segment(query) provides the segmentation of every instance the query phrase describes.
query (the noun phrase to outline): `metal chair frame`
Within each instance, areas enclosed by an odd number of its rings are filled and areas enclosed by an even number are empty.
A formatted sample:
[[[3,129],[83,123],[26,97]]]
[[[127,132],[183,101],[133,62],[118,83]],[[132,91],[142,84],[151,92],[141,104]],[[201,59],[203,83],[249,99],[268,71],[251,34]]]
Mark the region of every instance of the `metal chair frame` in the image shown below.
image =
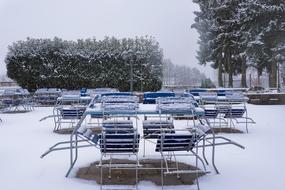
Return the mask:
[[[91,97],[82,97],[82,98],[78,95],[65,95],[63,96],[58,98],[55,105],[53,109],[53,114],[40,119],[40,121],[42,121],[49,118],[53,118],[54,122],[54,127],[53,131],[57,131],[61,129],[66,126],[66,125],[63,126],[63,124],[68,124],[67,125],[67,128],[74,128],[77,123],[81,118],[83,114],[88,106],[89,102],[91,101]]]
[[[104,184],[103,183],[103,168],[109,168],[109,173],[108,178],[111,178],[112,170],[116,169],[123,170],[125,169],[130,170],[135,170],[135,179],[136,183],[134,188],[137,189],[138,181],[138,170],[140,166],[139,161],[138,155],[139,149],[140,136],[137,132],[137,129],[133,128],[133,129],[128,128],[127,130],[124,128],[112,128],[114,129],[107,128],[102,131],[99,144],[101,155],[99,164],[97,165],[100,169],[100,189],[103,189]],[[134,156],[135,158],[135,164],[128,164],[130,163],[122,164],[116,164],[112,163],[112,158],[115,156],[125,156],[129,157]],[[103,161],[105,157],[109,157],[109,163],[104,164]]]
[[[136,169],[136,182],[137,180],[137,173],[139,169],[161,169],[162,185],[164,175],[171,174],[176,174],[178,177],[180,173],[186,173],[189,171],[178,171],[178,167],[171,168],[167,165],[167,161],[173,159],[177,164],[177,160],[176,156],[183,156],[183,154],[174,154],[173,151],[160,151],[161,163],[161,168],[140,168],[138,157],[139,142],[137,143],[138,145],[132,147],[137,147],[136,151],[132,151],[130,155],[135,156],[136,164],[129,167],[122,165],[116,165],[111,162],[114,155],[121,155],[121,153],[115,152],[106,153],[101,149],[105,146],[108,139],[104,139],[104,135],[117,135],[117,136],[137,133],[137,110],[132,109],[128,110],[105,109],[104,105],[107,105],[103,103],[101,104],[102,122],[102,134],[98,136],[92,133],[90,129],[85,129],[86,125],[82,125],[86,119],[87,115],[91,115],[94,112],[85,112],[74,128],[72,133],[70,136],[70,141],[60,142],[51,147],[47,152],[42,155],[43,157],[51,152],[59,150],[70,150],[70,166],[65,176],[68,177],[78,158],[78,149],[84,147],[88,147],[92,146],[100,149],[102,154],[99,165],[102,171],[104,167],[109,167],[109,176],[111,176],[112,169]],[[205,164],[209,164],[205,155],[206,148],[211,148],[212,152],[212,164],[216,172],[219,173],[219,172],[215,164],[215,154],[216,146],[223,145],[227,145],[231,144],[244,149],[243,146],[225,137],[215,135],[211,125],[206,117],[194,114],[194,107],[189,100],[188,105],[181,107],[182,103],[178,101],[177,105],[179,105],[180,110],[175,110],[173,106],[168,105],[164,107],[157,107],[164,109],[159,109],[157,113],[162,124],[162,118],[175,117],[179,116],[189,118],[193,121],[193,127],[188,129],[188,121],[185,129],[192,137],[188,144],[190,148],[186,149],[184,145],[186,153],[191,153],[191,155],[196,157],[195,164],[198,165],[199,160],[203,165],[204,170],[206,170]],[[172,133],[173,129],[162,129],[158,132],[156,145],[158,143],[161,148],[165,145],[163,137],[174,135],[172,136],[179,135],[178,133]],[[131,128],[127,125],[131,122],[127,120],[119,120],[122,118],[126,118],[130,119],[131,117],[135,118],[136,122],[135,124],[136,128]],[[108,164],[104,164],[102,159],[107,157],[105,156],[110,156],[110,161]],[[198,150],[202,148],[202,157],[200,157]],[[103,174],[101,177],[101,189],[103,185]],[[107,124],[116,124],[112,127],[107,127]],[[69,145],[70,146],[60,147],[60,145]],[[199,183],[197,179],[197,186],[199,190]],[[195,171],[197,175],[201,171]],[[130,153],[123,153],[123,155],[127,155]],[[138,142],[140,138],[138,135]],[[176,104],[172,102],[171,104]]]

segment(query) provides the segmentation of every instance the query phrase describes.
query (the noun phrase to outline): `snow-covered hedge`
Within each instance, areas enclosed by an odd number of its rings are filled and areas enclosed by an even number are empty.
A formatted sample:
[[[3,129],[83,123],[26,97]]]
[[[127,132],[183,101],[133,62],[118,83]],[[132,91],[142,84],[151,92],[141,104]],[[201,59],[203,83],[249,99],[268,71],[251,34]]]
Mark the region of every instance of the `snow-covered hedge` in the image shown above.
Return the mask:
[[[158,43],[152,37],[139,37],[132,39],[128,38],[120,39],[106,37],[102,40],[91,39],[72,41],[63,40],[59,38],[49,39],[33,39],[29,38],[24,41],[18,41],[9,46],[9,50],[5,61],[7,65],[7,75],[21,86],[30,90],[36,89],[42,87],[53,87],[71,89],[77,89],[83,87],[91,88],[98,87],[112,87],[124,91],[130,90],[130,73],[131,63],[133,67],[134,90],[157,90],[161,88],[162,61],[163,55]]]

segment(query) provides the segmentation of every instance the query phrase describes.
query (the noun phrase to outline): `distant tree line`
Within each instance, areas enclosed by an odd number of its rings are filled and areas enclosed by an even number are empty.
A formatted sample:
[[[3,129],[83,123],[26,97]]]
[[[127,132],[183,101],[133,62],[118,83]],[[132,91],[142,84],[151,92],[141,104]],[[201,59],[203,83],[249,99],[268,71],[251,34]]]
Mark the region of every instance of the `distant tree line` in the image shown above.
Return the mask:
[[[192,0],[200,6],[200,11],[195,13],[196,17],[195,22],[191,27],[196,28],[200,36],[199,41],[200,46],[197,57],[201,65],[210,64],[213,68],[218,70],[218,80],[219,86],[224,86],[223,73],[228,73],[228,87],[233,87],[233,76],[241,73],[241,87],[247,87],[246,72],[248,67],[252,67],[256,69],[259,76],[265,71],[269,73],[269,83],[270,87],[277,87],[277,71],[280,67],[278,66],[285,63],[285,0],[196,0]]]
[[[28,38],[24,41],[17,41],[8,47],[8,53],[5,60],[7,68],[7,75],[21,86],[30,90],[34,90],[41,87],[53,87],[69,89],[78,89],[84,87],[88,88],[105,87],[110,87],[117,88],[122,91],[128,91],[130,88],[131,65],[133,68],[133,80],[134,90],[144,90],[151,91],[160,89],[162,82],[162,65],[163,53],[158,43],[153,37],[147,37],[126,38],[120,39],[107,37],[103,40],[89,39],[80,39],[76,41],[67,41],[56,37],[53,39],[36,39]]]
[[[202,87],[209,88],[214,87],[214,85],[211,80],[211,79],[206,77],[205,74],[200,72],[197,68],[192,68],[188,66],[182,65],[174,65],[170,59],[165,59],[163,62],[163,83],[166,85],[187,85],[195,87]]]

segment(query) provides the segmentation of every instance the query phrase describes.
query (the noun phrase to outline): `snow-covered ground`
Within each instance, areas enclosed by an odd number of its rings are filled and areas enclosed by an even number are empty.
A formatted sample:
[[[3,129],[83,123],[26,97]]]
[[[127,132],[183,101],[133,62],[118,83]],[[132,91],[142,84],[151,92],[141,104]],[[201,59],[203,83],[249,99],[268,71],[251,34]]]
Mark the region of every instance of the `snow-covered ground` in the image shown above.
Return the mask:
[[[80,150],[79,159],[74,169],[71,177],[65,178],[66,172],[69,166],[69,151],[63,151],[52,153],[43,159],[39,156],[56,142],[69,139],[69,135],[59,135],[52,132],[53,126],[53,120],[47,120],[39,123],[39,119],[52,113],[52,108],[36,108],[35,111],[29,113],[7,114],[0,114],[0,118],[4,121],[0,125],[0,189],[7,190],[16,190],[20,189],[35,190],[48,190],[52,189],[59,190],[63,189],[74,190],[95,190],[101,187],[94,182],[82,180],[72,177],[76,171],[79,167],[86,166],[93,162],[99,158],[99,153],[96,149],[88,148]],[[240,149],[230,145],[217,148],[216,163],[221,173],[216,175],[212,167],[207,167],[213,172],[205,176],[200,179],[200,186],[202,190],[266,190],[270,189],[277,190],[284,190],[285,186],[284,174],[285,168],[284,164],[285,158],[284,140],[285,130],[285,106],[266,106],[248,105],[250,116],[254,118],[257,124],[249,126],[249,134],[222,134],[246,146],[245,150]],[[138,189],[162,189],[148,182],[141,182]],[[175,189],[196,189],[196,186],[188,187],[177,186]],[[173,189],[173,187],[169,187],[166,189]]]

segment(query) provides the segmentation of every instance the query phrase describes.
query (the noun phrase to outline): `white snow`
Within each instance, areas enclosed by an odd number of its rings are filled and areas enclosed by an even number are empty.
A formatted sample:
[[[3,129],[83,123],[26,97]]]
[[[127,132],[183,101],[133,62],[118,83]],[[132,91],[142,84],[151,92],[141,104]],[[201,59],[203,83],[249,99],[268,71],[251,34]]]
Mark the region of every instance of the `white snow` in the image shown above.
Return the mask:
[[[79,159],[74,168],[71,177],[65,178],[65,175],[69,166],[69,151],[63,151],[52,153],[41,159],[40,155],[56,142],[69,139],[69,135],[60,135],[52,132],[53,127],[53,123],[52,119],[40,122],[39,119],[52,113],[52,108],[36,108],[34,112],[11,114],[0,114],[0,118],[4,121],[0,123],[0,188],[4,190],[16,190],[20,189],[39,190],[61,189],[76,190],[93,190],[100,189],[100,186],[95,182],[80,180],[74,177],[74,174],[79,167],[87,166],[91,163],[99,159],[99,151],[92,148],[80,149]],[[285,158],[284,144],[285,126],[285,106],[266,106],[248,105],[249,116],[253,117],[258,124],[249,126],[249,134],[222,134],[245,146],[245,150],[234,147],[230,145],[217,148],[216,155],[216,164],[221,173],[217,175],[214,171],[212,166],[207,166],[211,173],[200,179],[200,184],[201,190],[266,190],[270,189],[277,190],[283,190],[285,186],[284,174],[285,168],[284,164]],[[141,182],[138,189],[161,189],[161,187],[156,186],[149,182]],[[196,189],[196,186],[176,186],[175,189]],[[172,189],[175,187],[166,187],[166,189]],[[242,126],[240,129],[245,130]]]

